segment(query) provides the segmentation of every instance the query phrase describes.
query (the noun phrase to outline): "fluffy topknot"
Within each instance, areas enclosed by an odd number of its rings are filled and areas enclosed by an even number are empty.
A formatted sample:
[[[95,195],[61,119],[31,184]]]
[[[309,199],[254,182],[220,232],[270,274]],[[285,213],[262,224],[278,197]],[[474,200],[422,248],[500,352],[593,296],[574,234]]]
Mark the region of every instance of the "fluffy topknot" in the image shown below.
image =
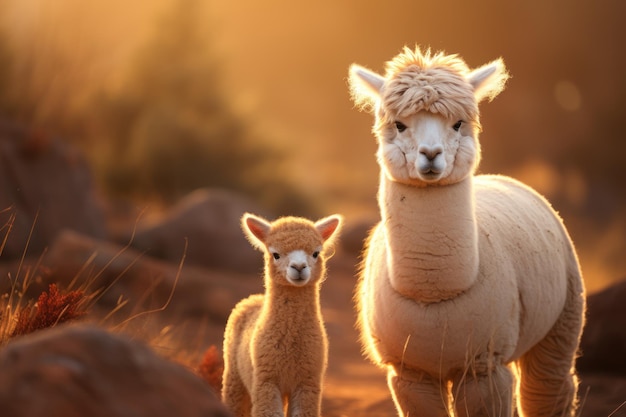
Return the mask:
[[[306,218],[287,216],[271,222],[261,217],[246,212],[241,220],[244,233],[254,247],[263,250],[271,246],[279,246],[285,250],[295,250],[319,246],[330,247],[338,234],[343,217],[339,215],[332,215],[314,222]]]
[[[457,118],[469,122],[478,122],[478,106],[473,87],[467,79],[470,70],[464,61],[456,55],[446,55],[440,52],[433,55],[429,49],[424,52],[418,47],[413,50],[405,46],[403,51],[386,64],[386,80],[381,97],[382,105],[389,117],[403,117],[424,110],[440,114],[447,118]]]
[[[266,244],[269,246],[279,246],[286,249],[296,249],[313,248],[317,246],[321,246],[324,242],[322,237],[315,227],[315,223],[307,219],[294,217],[284,217],[272,222],[271,231],[268,235]]]

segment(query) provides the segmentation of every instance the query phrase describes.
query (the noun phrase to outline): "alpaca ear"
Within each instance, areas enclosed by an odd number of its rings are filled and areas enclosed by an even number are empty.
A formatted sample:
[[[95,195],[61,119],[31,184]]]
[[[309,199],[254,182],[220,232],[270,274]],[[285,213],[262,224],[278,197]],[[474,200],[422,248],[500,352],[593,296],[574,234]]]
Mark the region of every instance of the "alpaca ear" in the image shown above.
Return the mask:
[[[317,221],[315,224],[316,229],[320,234],[325,243],[327,241],[334,235],[337,235],[341,225],[342,221],[342,216],[336,214]]]
[[[380,93],[385,82],[385,78],[376,73],[356,64],[350,66],[349,75],[349,85],[352,99],[358,107],[369,111],[373,109],[376,102],[380,97]]]
[[[249,213],[245,213],[242,218],[241,223],[244,233],[252,245],[257,248],[262,248],[269,232],[271,228],[271,224],[266,220],[261,217]]]
[[[509,75],[501,58],[494,61],[474,70],[469,74],[468,79],[469,83],[473,86],[476,99],[478,103],[487,97],[491,101],[502,91],[509,76]]]

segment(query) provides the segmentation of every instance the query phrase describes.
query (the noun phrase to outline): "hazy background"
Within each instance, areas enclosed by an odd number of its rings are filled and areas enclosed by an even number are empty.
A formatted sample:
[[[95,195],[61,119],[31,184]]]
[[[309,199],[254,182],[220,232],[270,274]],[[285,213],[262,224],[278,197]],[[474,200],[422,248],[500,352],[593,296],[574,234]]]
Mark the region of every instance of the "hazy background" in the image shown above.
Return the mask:
[[[168,206],[196,187],[209,186],[227,187],[247,193],[277,214],[319,216],[342,211],[349,220],[376,214],[377,173],[370,115],[357,112],[350,101],[346,81],[348,66],[355,61],[377,71],[404,46],[418,44],[461,55],[472,68],[502,56],[512,76],[505,91],[494,102],[482,104],[482,173],[502,173],[522,179],[546,195],[563,216],[578,247],[588,287],[593,291],[626,276],[626,142],[624,127],[626,109],[625,2],[620,0],[446,1],[437,2],[324,0],[303,3],[284,0],[249,1],[151,0],[129,2],[125,0],[0,0],[0,119],[55,134],[85,149],[103,194],[112,200],[154,201]]]

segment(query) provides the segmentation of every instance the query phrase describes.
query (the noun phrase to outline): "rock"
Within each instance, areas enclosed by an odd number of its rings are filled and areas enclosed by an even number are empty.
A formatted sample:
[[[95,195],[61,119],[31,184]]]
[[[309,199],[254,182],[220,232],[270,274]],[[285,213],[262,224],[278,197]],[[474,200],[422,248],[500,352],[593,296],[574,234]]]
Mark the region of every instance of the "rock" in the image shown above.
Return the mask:
[[[186,254],[186,262],[191,265],[245,272],[258,272],[262,267],[262,256],[252,248],[245,238],[240,227],[240,218],[246,211],[267,216],[265,212],[249,199],[236,193],[222,190],[199,189],[189,194],[161,220],[138,230],[131,244],[135,248],[163,260],[178,263],[182,256],[186,239],[188,243]]]
[[[377,223],[380,218],[372,216],[370,217],[364,217],[350,220],[346,224],[342,232],[340,242],[341,249],[354,256],[360,256],[363,251],[365,242],[368,237],[371,230]]]
[[[25,251],[35,257],[39,256],[62,229],[71,229],[90,236],[101,238],[106,235],[104,212],[94,187],[91,173],[84,157],[77,149],[67,143],[40,132],[26,130],[4,123],[0,123],[0,225],[5,226],[12,224],[4,249],[1,254],[2,262],[21,258]],[[0,243],[6,234],[0,233]],[[4,227],[2,233],[9,229]]]
[[[626,377],[620,376],[601,374],[583,374],[581,378],[579,389],[580,407],[575,416],[584,417],[622,417],[626,416],[626,405],[625,401],[626,385]]]
[[[45,330],[13,341],[0,351],[0,407],[3,416],[10,417],[34,416],[61,417],[85,416],[100,417],[169,417],[173,416],[184,417],[226,417],[231,415],[220,402],[215,392],[197,376],[183,367],[158,356],[146,346],[123,336],[110,333],[102,329],[83,325],[74,325]]]
[[[165,312],[168,317],[177,317],[204,316],[221,323],[225,322],[233,306],[243,297],[252,292],[262,291],[262,278],[260,274],[245,275],[224,271],[209,270],[184,264],[180,270],[178,265],[154,259],[133,249],[104,241],[100,241],[66,230],[57,238],[41,261],[41,265],[46,274],[40,283],[32,283],[31,296],[35,297],[51,282],[60,283],[62,287],[87,288],[86,292],[101,291],[98,301],[99,305],[106,310],[110,311],[116,307],[120,299],[128,301],[126,306],[118,311],[118,315],[126,317],[131,314],[156,308],[167,307]]]
[[[582,356],[577,360],[577,368],[583,372],[600,372],[613,374],[626,375],[626,302],[626,280],[609,287],[602,291],[588,296],[587,301],[587,321],[581,341]]]

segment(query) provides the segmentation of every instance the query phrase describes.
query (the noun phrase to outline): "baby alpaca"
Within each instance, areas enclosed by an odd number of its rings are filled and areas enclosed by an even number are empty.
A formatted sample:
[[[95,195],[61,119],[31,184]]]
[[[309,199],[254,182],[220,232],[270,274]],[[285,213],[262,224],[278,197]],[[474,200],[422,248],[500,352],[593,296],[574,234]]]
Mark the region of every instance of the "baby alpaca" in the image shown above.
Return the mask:
[[[337,236],[342,218],[338,215],[327,217],[314,223],[304,218],[284,217],[271,223],[262,218],[246,213],[242,219],[242,228],[253,246],[264,251],[265,265],[264,283],[265,294],[252,295],[235,306],[227,322],[224,341],[224,354],[225,364],[222,399],[235,416],[270,417],[284,416],[284,410],[291,417],[320,417],[322,382],[327,363],[327,339],[321,314],[319,288],[325,277],[325,251]]]

